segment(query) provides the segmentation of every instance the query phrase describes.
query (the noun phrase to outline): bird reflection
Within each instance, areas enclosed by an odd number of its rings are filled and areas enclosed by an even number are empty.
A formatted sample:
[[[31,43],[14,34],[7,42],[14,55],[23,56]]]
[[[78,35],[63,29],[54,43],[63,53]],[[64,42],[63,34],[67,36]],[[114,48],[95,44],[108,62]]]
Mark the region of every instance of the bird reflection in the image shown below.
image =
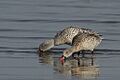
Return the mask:
[[[82,65],[84,64],[81,65],[77,67],[72,68],[71,71],[72,75],[76,75],[82,78],[86,79],[97,78],[99,76],[100,72],[100,70],[98,66],[96,65]],[[87,63],[82,62],[85,64]]]
[[[54,61],[52,52],[46,51],[48,52],[41,52],[37,53],[39,54],[39,63],[43,63],[53,65],[53,63]]]
[[[96,78],[99,76],[100,71],[99,66],[98,67],[95,63],[95,58],[94,57],[88,58],[90,57],[82,57],[78,59],[74,59],[66,60],[64,64],[65,65],[61,65],[59,61],[57,60],[54,61],[54,70],[56,70],[56,71],[61,73],[64,74],[78,76],[81,78],[87,79]]]
[[[95,56],[79,57],[74,58],[70,59],[72,58],[66,60],[63,65],[61,63],[59,59],[59,57],[54,57],[56,56],[60,56],[57,54],[53,54],[52,52],[48,52],[49,51],[45,52],[40,52],[39,55],[39,62],[41,63],[48,64],[52,65],[56,73],[57,72],[65,75],[78,76],[79,78],[86,79],[94,79],[92,78],[96,79],[99,75],[100,73],[100,69],[99,67],[95,62]]]

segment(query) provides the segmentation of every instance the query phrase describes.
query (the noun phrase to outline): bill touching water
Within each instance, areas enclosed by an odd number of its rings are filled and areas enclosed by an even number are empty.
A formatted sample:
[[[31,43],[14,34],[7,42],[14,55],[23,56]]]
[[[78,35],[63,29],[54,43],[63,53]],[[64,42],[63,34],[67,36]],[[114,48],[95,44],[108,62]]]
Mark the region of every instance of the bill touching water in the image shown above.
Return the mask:
[[[0,79],[3,80],[59,80],[79,80],[83,79],[106,80],[115,80],[119,79],[120,73],[120,37],[119,38],[120,32],[120,1],[118,0],[62,0],[58,1],[54,0],[0,0]],[[94,64],[94,66],[90,65],[92,59],[88,58],[83,59],[85,58],[80,59],[81,63],[78,67],[78,61],[73,59],[67,60],[64,66],[60,64],[58,59],[62,54],[65,49],[71,47],[67,45],[55,46],[50,52],[48,51],[46,56],[39,56],[37,52],[40,43],[41,43],[45,40],[52,39],[54,34],[55,37],[57,31],[64,29],[64,28],[69,25],[78,25],[81,27],[89,28],[102,34],[104,39],[103,40],[101,44],[95,50],[95,56],[93,60]],[[87,57],[91,55],[87,53]],[[84,65],[83,67],[82,63],[83,61]]]
[[[75,57],[78,59],[67,59],[64,64],[63,66],[59,60],[59,57],[55,56],[57,57],[49,56],[51,55],[46,53],[46,55],[39,56],[40,59],[39,59],[41,63],[52,65],[55,71],[55,73],[57,72],[63,74],[67,76],[76,76],[83,79],[97,79],[97,78],[100,74],[100,68],[98,64],[98,62],[96,65],[95,57]],[[43,54],[45,54],[44,52]]]

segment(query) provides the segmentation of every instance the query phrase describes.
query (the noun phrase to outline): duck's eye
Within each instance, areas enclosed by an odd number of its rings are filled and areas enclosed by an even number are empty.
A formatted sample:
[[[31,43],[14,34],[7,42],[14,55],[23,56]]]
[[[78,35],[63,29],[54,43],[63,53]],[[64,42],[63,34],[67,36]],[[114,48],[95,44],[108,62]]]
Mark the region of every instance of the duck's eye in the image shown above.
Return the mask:
[[[69,54],[68,50],[67,52],[66,50],[66,54]]]

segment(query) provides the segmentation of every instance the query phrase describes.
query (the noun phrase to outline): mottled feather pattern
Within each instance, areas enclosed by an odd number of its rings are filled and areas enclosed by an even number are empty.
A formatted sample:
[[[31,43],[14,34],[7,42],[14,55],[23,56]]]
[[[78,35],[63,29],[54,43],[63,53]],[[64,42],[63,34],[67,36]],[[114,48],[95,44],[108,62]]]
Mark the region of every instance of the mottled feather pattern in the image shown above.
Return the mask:
[[[69,43],[67,44],[72,43],[72,41],[73,37],[79,33],[79,28],[75,27],[69,27],[60,32],[55,36],[55,45],[58,45],[67,43]]]
[[[82,33],[84,34],[79,34],[74,37],[73,40],[73,46],[79,46],[81,48],[88,48],[92,50],[101,42],[101,39],[98,35],[86,33]]]
[[[40,44],[39,49],[41,51],[45,51],[53,47],[54,45],[54,39],[49,39],[51,40],[47,40]]]
[[[49,40],[42,43],[39,48],[44,51],[45,51],[55,46],[61,45],[64,44],[72,45],[73,38],[78,34],[79,34],[79,35],[83,33],[87,33],[91,34],[100,35],[96,32],[91,30],[92,29],[81,28],[78,26],[71,26],[69,27],[68,27],[58,32],[54,37],[52,41]]]
[[[102,40],[100,36],[95,34],[84,33],[80,34],[82,33],[78,34],[73,38],[72,45],[72,47],[65,50],[63,54],[65,57],[69,57],[70,56],[75,52],[77,52],[83,50],[88,50],[92,51],[100,44]],[[68,55],[68,53],[69,53],[69,54]],[[83,52],[83,54],[84,54],[84,53]]]
[[[64,43],[71,44],[74,37],[79,33],[79,34],[82,33],[80,34],[84,33],[97,34],[99,34],[97,32],[93,31],[90,29],[85,28],[81,28],[77,26],[78,27],[74,26],[69,26],[71,27],[68,27],[63,30],[59,32],[55,35],[55,40],[54,38],[55,42],[55,45],[66,44]]]

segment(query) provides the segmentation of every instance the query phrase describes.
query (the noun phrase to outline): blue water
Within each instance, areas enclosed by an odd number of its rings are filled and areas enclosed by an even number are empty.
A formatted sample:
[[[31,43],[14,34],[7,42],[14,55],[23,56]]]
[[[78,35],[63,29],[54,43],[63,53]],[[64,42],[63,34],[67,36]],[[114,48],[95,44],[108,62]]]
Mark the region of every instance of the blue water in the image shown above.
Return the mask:
[[[42,59],[38,56],[37,51],[38,48],[40,43],[41,43],[45,40],[50,39],[54,36],[57,31],[61,30],[70,25],[79,25],[80,27],[84,27],[92,29],[102,34],[103,34],[104,39],[101,44],[101,45],[97,47],[98,51],[96,51],[96,56],[95,61],[96,65],[98,65],[100,73],[99,75],[93,78],[93,79],[98,80],[115,80],[119,79],[120,73],[120,62],[119,64],[120,58],[120,36],[119,38],[120,32],[120,1],[118,0],[58,0],[5,0],[0,0],[0,80],[11,80],[9,79],[16,80],[74,80],[83,80],[87,78],[80,76],[72,75],[68,73],[65,74],[55,70],[55,64],[60,67],[59,63],[56,62],[58,58],[62,53],[64,51],[59,49],[63,48],[67,48],[70,46],[65,45],[57,47],[53,50],[50,53],[46,61],[46,57],[42,57]],[[87,79],[91,79],[92,78],[88,78]]]

